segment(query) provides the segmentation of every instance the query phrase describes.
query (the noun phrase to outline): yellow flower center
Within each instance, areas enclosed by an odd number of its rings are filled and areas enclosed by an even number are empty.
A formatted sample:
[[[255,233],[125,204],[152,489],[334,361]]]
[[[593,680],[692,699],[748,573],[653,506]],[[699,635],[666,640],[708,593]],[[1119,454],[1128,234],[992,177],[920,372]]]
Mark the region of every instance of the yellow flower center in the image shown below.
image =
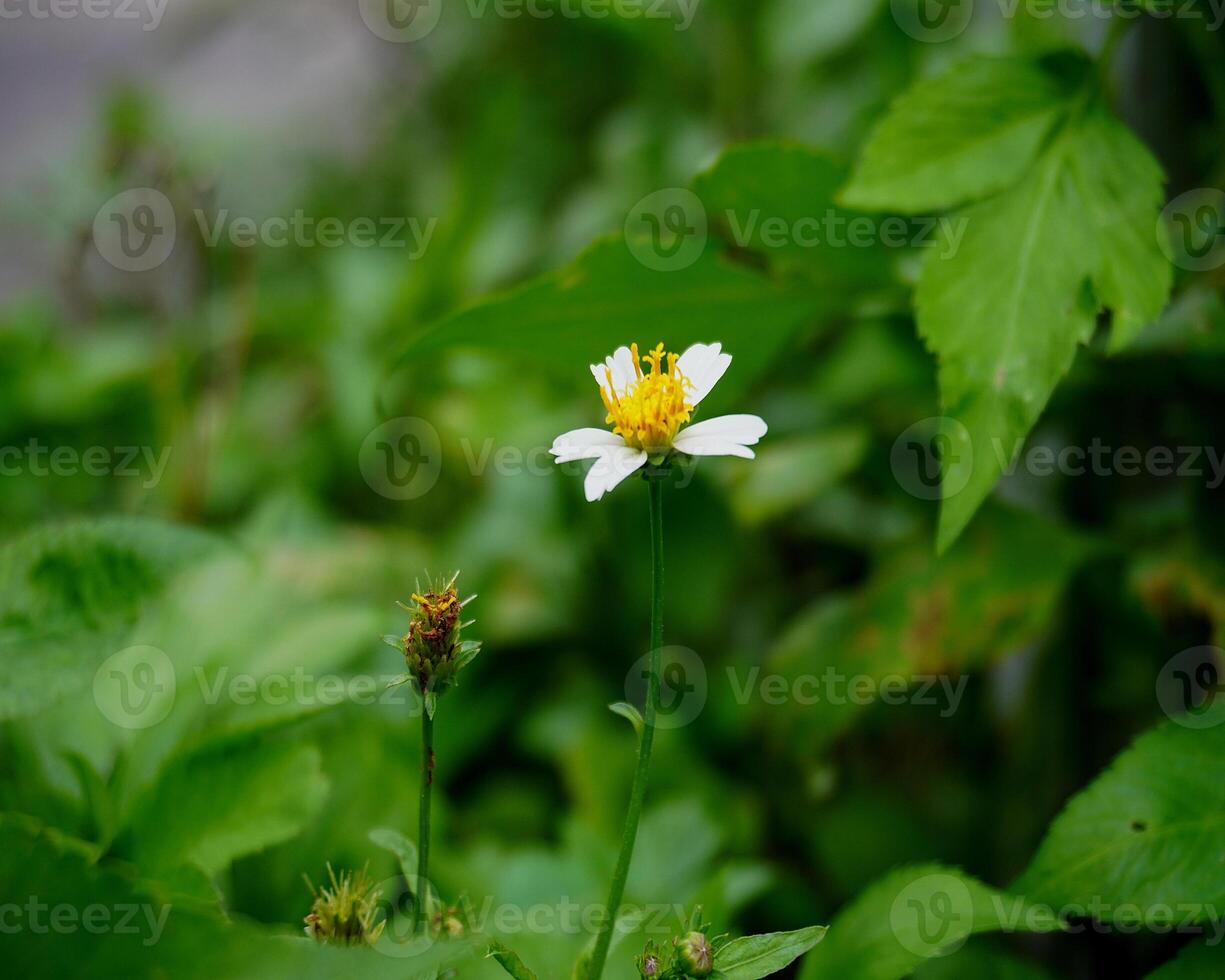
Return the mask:
[[[644,357],[639,356],[637,344],[630,345],[637,378],[622,392],[616,392],[611,370],[606,369],[608,389],[600,388],[608,413],[606,422],[613,425],[613,432],[623,438],[628,445],[651,453],[668,451],[680,426],[690,420],[693,407],[687,396],[693,385],[681,374],[678,365],[679,355],[665,352],[662,342]],[[649,365],[649,373],[642,372],[642,362]]]

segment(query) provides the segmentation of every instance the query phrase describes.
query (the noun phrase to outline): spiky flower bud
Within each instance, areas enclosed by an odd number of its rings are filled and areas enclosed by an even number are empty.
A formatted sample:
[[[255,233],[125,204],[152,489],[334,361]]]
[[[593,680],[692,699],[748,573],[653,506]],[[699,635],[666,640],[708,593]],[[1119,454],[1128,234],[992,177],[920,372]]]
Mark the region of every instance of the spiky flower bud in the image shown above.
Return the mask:
[[[365,867],[356,874],[345,871],[338,877],[329,863],[328,870],[330,885],[318,890],[306,879],[314,897],[310,913],[304,918],[306,934],[321,943],[346,946],[373,945],[382,933],[386,922],[375,922],[381,892],[370,883]]]
[[[713,967],[713,953],[709,939],[702,932],[692,931],[676,941],[678,964],[684,968],[686,976],[696,978],[706,978],[711,974]]]
[[[640,976],[646,980],[659,980],[663,977],[665,970],[663,959],[654,941],[648,941],[642,955],[636,959],[636,963]]]
[[[481,645],[479,641],[462,639],[461,633],[475,621],[462,621],[463,609],[475,596],[460,599],[455,584],[459,573],[457,571],[448,581],[436,583],[423,591],[419,586],[412,596],[413,605],[399,603],[411,616],[408,632],[401,636],[386,636],[384,641],[402,651],[409,672],[400,682],[411,681],[424,699],[426,711],[433,717],[437,698],[456,683],[457,674],[478,655]]]

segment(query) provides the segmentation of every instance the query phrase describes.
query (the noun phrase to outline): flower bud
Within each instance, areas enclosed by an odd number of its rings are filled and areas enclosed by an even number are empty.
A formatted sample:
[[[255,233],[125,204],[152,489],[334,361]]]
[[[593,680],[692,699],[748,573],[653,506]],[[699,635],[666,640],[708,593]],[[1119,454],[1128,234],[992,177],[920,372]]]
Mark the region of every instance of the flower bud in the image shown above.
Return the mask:
[[[321,943],[349,946],[374,944],[382,933],[385,923],[374,921],[381,892],[371,885],[365,868],[355,875],[344,871],[338,878],[329,863],[328,870],[331,885],[316,891],[307,878],[307,883],[315,897],[311,910],[304,920],[306,934]]]
[[[425,700],[426,709],[432,719],[437,697],[455,684],[458,672],[475,658],[481,649],[479,641],[462,639],[461,632],[474,621],[462,621],[462,608],[476,596],[471,596],[461,601],[455,587],[458,572],[444,583],[439,583],[424,591],[419,588],[412,596],[414,605],[400,604],[411,616],[408,632],[401,637],[391,636],[385,637],[386,642],[402,651],[409,673],[400,681],[411,681]]]
[[[636,963],[640,976],[646,980],[655,980],[664,976],[664,967],[662,958],[654,941],[648,941],[642,955],[636,959]]]
[[[683,968],[687,976],[695,978],[706,978],[711,974],[713,967],[713,954],[709,940],[702,932],[688,932],[684,937],[677,941],[678,962]]]

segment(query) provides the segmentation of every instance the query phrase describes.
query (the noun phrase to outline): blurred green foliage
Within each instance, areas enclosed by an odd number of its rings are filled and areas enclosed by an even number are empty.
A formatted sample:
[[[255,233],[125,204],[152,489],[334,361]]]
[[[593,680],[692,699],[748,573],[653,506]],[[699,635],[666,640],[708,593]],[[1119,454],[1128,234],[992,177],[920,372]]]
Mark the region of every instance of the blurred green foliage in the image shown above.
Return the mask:
[[[754,411],[771,424],[756,461],[706,460],[667,493],[667,641],[697,651],[706,675],[705,707],[690,725],[662,732],[627,899],[676,907],[671,929],[698,903],[718,928],[746,935],[831,923],[799,977],[1144,977],[1219,976],[1221,949],[1181,934],[1010,929],[933,959],[906,952],[890,907],[905,884],[936,874],[964,883],[977,932],[1001,929],[992,899],[1017,882],[1027,901],[1214,902],[1220,899],[1218,735],[1166,722],[1153,687],[1179,650],[1225,641],[1225,522],[1207,453],[1198,476],[979,472],[935,555],[940,505],[897,468],[898,436],[965,394],[941,384],[935,353],[994,342],[999,296],[1018,283],[1013,250],[1029,184],[1065,166],[1048,139],[1073,95],[1034,67],[1071,58],[1113,106],[1104,143],[1138,155],[1129,169],[1096,144],[1076,158],[1096,230],[1057,207],[1034,259],[1049,266],[1004,342],[1008,356],[1051,338],[1024,413],[992,402],[973,434],[981,461],[992,438],[1034,446],[1220,447],[1225,355],[1221,271],[1176,271],[1172,300],[1153,324],[1170,268],[1125,238],[1159,211],[1155,159],[1167,170],[1166,198],[1225,179],[1223,41],[1200,21],[1142,17],[1108,66],[1097,62],[1103,20],[981,13],[960,38],[934,45],[906,36],[885,0],[704,0],[688,30],[657,20],[472,17],[456,3],[430,39],[391,50],[367,145],[310,164],[288,200],[313,216],[437,219],[426,250],[205,246],[190,212],[210,205],[212,162],[232,134],[189,132],[156,91],[120,91],[103,107],[90,151],[52,179],[61,196],[37,229],[56,247],[55,281],[0,311],[0,446],[19,449],[1,480],[0,879],[5,897],[173,907],[158,944],[120,935],[0,936],[16,975],[335,976],[409,976],[407,962],[362,951],[318,949],[299,938],[311,897],[301,877],[368,865],[391,899],[405,888],[395,856],[369,840],[371,829],[414,827],[419,737],[407,705],[384,697],[234,698],[230,679],[391,678],[404,668],[377,638],[404,626],[395,604],[425,571],[462,568],[486,651],[439,710],[434,878],[446,898],[467,894],[488,930],[491,910],[599,903],[612,865],[633,763],[633,729],[604,706],[625,697],[646,638],[649,566],[645,495],[633,480],[595,507],[544,452],[558,432],[603,421],[587,366],[622,343],[721,341],[736,359],[709,412]],[[719,216],[753,209],[759,219],[925,212],[973,202],[967,264],[941,265],[921,248],[806,248],[727,225]],[[100,200],[154,181],[181,215],[174,260],[151,274],[117,275],[80,247]],[[691,188],[712,217],[710,245],[690,267],[663,273],[638,260],[621,233],[635,202],[664,188]],[[991,152],[924,168],[947,106],[921,104],[933,87],[967,91],[948,67],[983,54],[1013,59],[972,68],[1015,97],[1009,118],[988,107],[978,125],[1008,130]],[[439,436],[439,480],[419,499],[393,500],[363,476],[363,445],[385,420],[423,418]],[[146,728],[113,724],[96,694],[111,657],[136,644],[164,652],[177,682],[165,715]],[[882,693],[888,678],[941,677],[934,698],[769,701],[753,683],[777,674],[790,690],[831,668]],[[585,930],[504,928],[501,936],[542,979],[568,977]],[[467,939],[424,952],[412,970],[505,976]],[[105,450],[104,476],[55,464],[55,448]],[[631,978],[636,935],[617,946],[606,977]],[[993,380],[964,369],[972,400]],[[1148,181],[1114,185],[1112,166]],[[1096,303],[1078,294],[1095,275]]]

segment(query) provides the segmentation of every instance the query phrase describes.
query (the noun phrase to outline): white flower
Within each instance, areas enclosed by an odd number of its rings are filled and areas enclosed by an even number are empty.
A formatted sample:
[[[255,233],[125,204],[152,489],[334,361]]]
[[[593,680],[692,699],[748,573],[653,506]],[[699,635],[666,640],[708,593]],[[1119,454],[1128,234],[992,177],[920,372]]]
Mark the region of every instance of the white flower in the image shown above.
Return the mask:
[[[576,429],[557,437],[550,451],[558,463],[581,459],[596,459],[584,482],[587,501],[596,501],[652,459],[674,451],[692,456],[736,456],[752,460],[756,454],[751,449],[767,432],[766,423],[756,415],[729,415],[686,426],[699,403],[707,396],[729,367],[733,358],[718,345],[696,344],[680,355],[665,353],[663,343],[641,358],[636,344],[620,348],[602,364],[590,366],[607,410],[606,422],[614,427],[611,431],[593,428]],[[644,374],[641,363],[649,364],[649,372]]]

